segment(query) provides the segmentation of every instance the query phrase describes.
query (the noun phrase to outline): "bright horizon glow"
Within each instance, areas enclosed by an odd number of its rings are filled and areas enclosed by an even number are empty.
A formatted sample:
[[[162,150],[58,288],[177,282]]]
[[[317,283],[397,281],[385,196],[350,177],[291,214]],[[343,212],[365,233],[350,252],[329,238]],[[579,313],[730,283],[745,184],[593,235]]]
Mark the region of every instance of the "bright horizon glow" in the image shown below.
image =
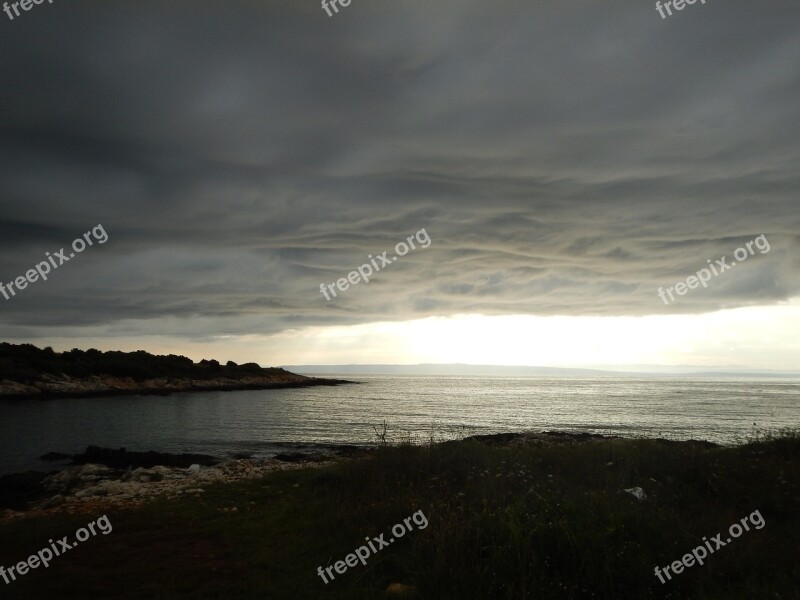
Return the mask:
[[[281,360],[279,364],[376,364],[459,363],[489,365],[575,367],[652,364],[800,370],[800,303],[795,301],[778,307],[752,307],[720,311],[703,315],[679,315],[634,317],[496,316],[460,315],[448,318],[431,318],[406,322],[382,322],[349,327],[311,328],[282,333],[267,339],[277,342],[287,360]]]
[[[315,364],[417,364],[422,363],[599,368],[620,368],[637,365],[685,366],[800,371],[800,298],[776,306],[739,308],[698,315],[656,315],[637,317],[505,316],[458,315],[399,322],[377,322],[352,326],[306,327],[266,336],[256,334],[219,336],[201,341],[188,340],[174,336],[147,336],[123,337],[95,336],[43,340],[39,345],[52,345],[57,351],[78,347],[128,351],[143,349],[156,354],[183,354],[195,360],[214,358],[221,361],[256,362],[264,366]]]

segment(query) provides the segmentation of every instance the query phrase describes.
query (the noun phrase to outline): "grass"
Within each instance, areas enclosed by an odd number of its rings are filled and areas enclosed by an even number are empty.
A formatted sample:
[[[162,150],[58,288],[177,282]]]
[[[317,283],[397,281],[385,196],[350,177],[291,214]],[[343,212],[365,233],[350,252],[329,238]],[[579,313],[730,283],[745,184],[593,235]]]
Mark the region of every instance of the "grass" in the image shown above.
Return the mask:
[[[607,440],[571,446],[490,446],[474,441],[380,447],[373,456],[321,469],[278,472],[258,480],[208,487],[203,497],[158,501],[137,510],[107,512],[114,529],[108,536],[97,536],[7,586],[0,580],[3,595],[8,598],[153,599],[186,598],[210,599],[385,598],[389,583],[415,585],[417,599],[552,599],[587,598],[795,599],[800,585],[797,534],[800,530],[800,439],[795,431],[730,448],[710,448],[697,444],[642,440]],[[60,515],[0,524],[0,564],[9,566],[100,516],[102,512],[74,516]],[[364,544],[365,536],[376,537],[420,509],[428,519],[429,527],[412,531],[325,586],[316,568],[331,565]],[[757,510],[767,523],[761,530],[751,530],[663,585],[654,575],[654,566],[666,566],[708,539]],[[640,485],[649,497],[641,503],[622,489]]]

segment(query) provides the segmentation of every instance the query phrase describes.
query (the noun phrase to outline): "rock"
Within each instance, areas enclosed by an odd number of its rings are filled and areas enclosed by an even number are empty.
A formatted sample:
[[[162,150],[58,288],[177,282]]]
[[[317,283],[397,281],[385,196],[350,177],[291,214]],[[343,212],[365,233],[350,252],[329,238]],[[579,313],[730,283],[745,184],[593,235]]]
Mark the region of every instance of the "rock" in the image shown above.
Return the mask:
[[[249,461],[243,460],[231,460],[219,466],[223,474],[230,475],[241,475],[246,474],[253,469],[253,468]]]
[[[69,459],[71,458],[71,455],[62,453],[54,452],[50,452],[41,456],[40,455],[40,459],[46,461],[57,461]]]
[[[343,445],[335,447],[334,452],[336,455],[344,457],[353,457],[358,456],[367,452],[368,448],[360,446],[352,445]]]
[[[162,481],[164,478],[164,468],[156,468],[150,469],[138,468],[131,472],[130,477],[132,481],[145,483]]]
[[[134,496],[139,496],[143,494],[145,490],[145,486],[142,484],[132,484],[128,486],[128,493]]]
[[[632,487],[634,488],[625,489],[624,491],[634,496],[637,500],[641,501],[646,500],[647,496],[644,490],[640,487]]]
[[[59,472],[49,476],[44,480],[43,485],[44,489],[65,495],[72,490],[96,483],[102,479],[118,475],[115,471],[102,465],[92,464],[80,465],[82,466],[69,467]]]
[[[279,453],[274,456],[274,459],[284,462],[298,463],[317,462],[322,462],[328,460],[329,457],[320,453],[307,454],[301,453]]]
[[[131,468],[144,468],[151,469],[157,466],[168,466],[185,468],[194,464],[212,465],[219,461],[212,456],[199,454],[179,454],[161,453],[152,451],[144,452],[138,452],[128,451],[124,448],[114,450],[90,445],[83,454],[73,455],[73,464],[79,464],[92,463],[101,464],[120,469]]]
[[[200,471],[200,465],[198,464],[192,464],[187,470],[191,473],[199,473]]]
[[[58,494],[53,496],[40,506],[41,508],[46,509],[55,507],[63,504],[65,500],[64,496]]]
[[[411,593],[415,590],[415,587],[410,585],[399,583],[392,583],[386,588],[386,593],[399,595],[403,595]]]
[[[504,446],[509,444],[512,441],[522,436],[518,433],[498,433],[500,434],[477,435],[466,437],[465,440],[476,441],[488,445]],[[403,584],[395,584],[399,586]]]
[[[15,397],[27,397],[40,395],[42,392],[39,388],[21,383],[8,380],[3,380],[0,384],[0,397],[14,398]]]

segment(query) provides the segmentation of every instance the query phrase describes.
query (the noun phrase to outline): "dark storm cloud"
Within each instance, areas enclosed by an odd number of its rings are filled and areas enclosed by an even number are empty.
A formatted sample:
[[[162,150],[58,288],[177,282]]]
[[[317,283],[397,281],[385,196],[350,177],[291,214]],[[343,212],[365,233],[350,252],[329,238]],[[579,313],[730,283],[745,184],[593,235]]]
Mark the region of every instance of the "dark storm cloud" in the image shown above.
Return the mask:
[[[800,290],[800,8],[787,2],[707,2],[662,21],[650,1],[603,7],[595,3],[355,2],[330,19],[315,0],[293,2],[46,4],[1,25],[0,98],[0,279],[8,282],[100,222],[110,234],[109,243],[91,249],[0,307],[7,337],[37,337],[59,328],[101,327],[109,334],[151,333],[202,336],[273,332],[294,327],[477,312],[488,314],[630,315],[704,311],[784,300]],[[762,233],[772,248],[666,308],[656,296],[657,287],[672,285]],[[434,241],[328,303],[319,292],[319,284],[333,282],[423,227]]]

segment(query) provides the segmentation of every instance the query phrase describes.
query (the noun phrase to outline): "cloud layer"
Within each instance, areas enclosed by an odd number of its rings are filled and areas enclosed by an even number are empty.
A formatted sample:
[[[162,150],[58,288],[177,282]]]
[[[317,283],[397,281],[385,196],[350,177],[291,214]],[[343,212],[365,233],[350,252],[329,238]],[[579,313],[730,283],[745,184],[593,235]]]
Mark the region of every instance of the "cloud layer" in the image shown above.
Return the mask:
[[[707,312],[726,307],[774,304],[799,295],[800,284],[800,7],[784,2],[709,1],[662,21],[649,1],[604,8],[587,2],[530,3],[440,2],[355,2],[330,19],[316,2],[161,3],[54,3],[1,24],[0,110],[0,280],[8,282],[100,222],[111,238],[8,301],[0,298],[0,320],[8,337],[33,338],[88,328],[114,335],[168,334],[196,337],[276,332],[309,325],[340,325],[460,314],[633,315]],[[327,303],[318,284],[331,283],[423,227],[433,240],[429,248],[412,252],[379,274]],[[763,233],[772,248],[666,307],[656,294]]]

